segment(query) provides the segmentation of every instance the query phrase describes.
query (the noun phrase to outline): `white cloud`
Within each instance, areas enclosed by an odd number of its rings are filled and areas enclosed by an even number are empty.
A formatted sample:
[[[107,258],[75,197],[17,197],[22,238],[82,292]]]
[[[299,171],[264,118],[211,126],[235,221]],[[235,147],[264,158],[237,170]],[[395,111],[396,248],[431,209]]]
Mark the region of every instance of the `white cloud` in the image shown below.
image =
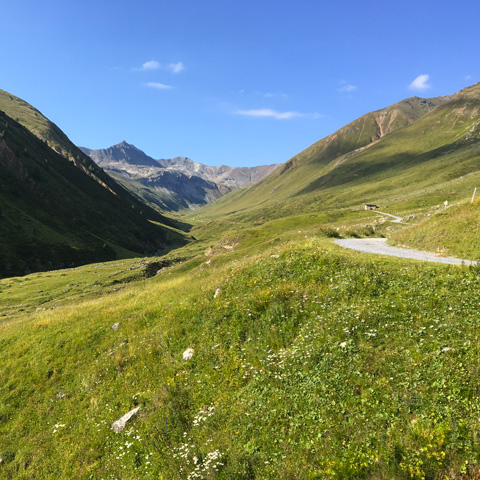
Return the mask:
[[[465,78],[466,81],[468,81],[472,79],[472,75],[466,75]]]
[[[319,118],[321,116],[317,113],[312,114],[308,114],[292,111],[280,112],[270,109],[253,109],[251,110],[237,110],[235,113],[238,115],[250,116],[255,117],[268,117],[282,120],[303,117]]]
[[[184,70],[186,68],[182,61],[178,61],[180,62],[168,64],[166,68],[174,74],[179,73]]]
[[[423,74],[418,76],[413,80],[409,86],[409,89],[414,90],[418,90],[422,91],[431,88],[431,86],[428,82],[430,77],[431,76],[427,74]]]
[[[154,60],[144,62],[140,70],[146,71],[157,70],[161,68],[161,64],[158,62]]]
[[[151,88],[159,89],[163,90],[168,89],[172,89],[173,87],[171,86],[156,82],[148,82],[146,85]]]
[[[340,88],[339,87],[339,92],[346,93],[350,93],[357,90],[358,88],[359,87],[350,84],[346,84],[348,85],[345,85]]]
[[[132,69],[135,71],[153,71],[160,70],[168,71],[171,73],[177,74],[186,69],[185,65],[180,61],[176,63],[171,63],[166,65],[162,64],[155,60],[151,60],[142,64],[142,66],[137,68]]]

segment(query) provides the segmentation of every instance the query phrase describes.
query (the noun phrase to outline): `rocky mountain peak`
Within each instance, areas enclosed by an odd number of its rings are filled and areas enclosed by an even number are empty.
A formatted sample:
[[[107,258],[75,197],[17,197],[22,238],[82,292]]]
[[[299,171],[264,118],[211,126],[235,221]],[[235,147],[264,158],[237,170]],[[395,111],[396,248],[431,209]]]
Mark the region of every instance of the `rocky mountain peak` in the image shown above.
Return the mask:
[[[97,163],[127,188],[141,196],[148,189],[148,197],[143,198],[147,203],[151,202],[163,209],[174,210],[181,208],[191,208],[211,202],[233,189],[249,185],[262,179],[274,170],[277,165],[272,165],[253,167],[209,166],[197,163],[186,157],[176,157],[172,159],[154,159],[124,140],[118,144],[106,149],[99,150],[81,149]]]

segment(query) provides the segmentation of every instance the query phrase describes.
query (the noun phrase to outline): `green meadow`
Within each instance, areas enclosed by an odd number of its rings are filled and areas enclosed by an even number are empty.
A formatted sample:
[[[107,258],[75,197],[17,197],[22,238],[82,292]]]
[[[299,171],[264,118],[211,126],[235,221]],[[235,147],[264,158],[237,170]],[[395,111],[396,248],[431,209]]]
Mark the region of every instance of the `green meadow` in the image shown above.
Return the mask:
[[[340,232],[359,236],[370,211],[334,217],[309,214],[262,223],[224,226],[221,222],[200,223],[192,232],[197,241],[162,258],[124,260],[0,280],[0,477],[7,479],[139,479],[329,479],[461,479],[476,478],[480,464],[480,328],[480,268],[445,266],[356,253],[336,247],[330,240]],[[139,405],[139,413],[120,434],[112,432],[112,422]],[[182,352],[193,347],[193,358],[183,362]]]

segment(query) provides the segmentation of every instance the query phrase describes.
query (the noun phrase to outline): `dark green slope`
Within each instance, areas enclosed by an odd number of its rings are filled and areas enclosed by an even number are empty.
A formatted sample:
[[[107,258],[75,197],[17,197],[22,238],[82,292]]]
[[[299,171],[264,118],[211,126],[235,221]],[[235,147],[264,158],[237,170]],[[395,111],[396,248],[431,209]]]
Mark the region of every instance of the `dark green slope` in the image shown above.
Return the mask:
[[[183,236],[174,230],[159,224],[165,220],[161,215],[137,201],[112,180],[115,190],[107,188],[91,176],[87,175],[10,117],[0,110],[0,276],[20,275],[29,272],[78,265],[96,261],[115,259],[123,249],[139,254],[152,253],[168,245],[185,243]]]
[[[385,109],[365,115],[303,151],[256,185],[228,195],[195,215],[215,216],[232,213],[244,216],[278,217],[297,214],[301,212],[347,207],[360,207],[365,202],[379,203],[383,205],[410,201],[415,198],[433,197],[457,190],[462,192],[470,189],[474,181],[472,174],[480,171],[479,151],[480,129],[480,83],[453,95],[431,99],[410,98]]]
[[[97,165],[77,147],[73,144],[60,128],[44,116],[35,108],[23,100],[11,94],[0,89],[0,110],[13,119],[25,127],[32,133],[44,142],[55,151],[71,162],[78,168],[101,184],[105,187],[118,194],[124,194],[119,190],[119,186]]]
[[[140,209],[144,209],[155,220],[170,226],[176,227],[180,225],[170,218],[163,216],[150,207],[146,207],[141,199],[134,196],[110,176],[79,148],[73,144],[61,129],[42,114],[34,107],[23,100],[7,92],[0,89],[0,110],[26,128],[43,142],[101,185],[126,201],[132,202]]]

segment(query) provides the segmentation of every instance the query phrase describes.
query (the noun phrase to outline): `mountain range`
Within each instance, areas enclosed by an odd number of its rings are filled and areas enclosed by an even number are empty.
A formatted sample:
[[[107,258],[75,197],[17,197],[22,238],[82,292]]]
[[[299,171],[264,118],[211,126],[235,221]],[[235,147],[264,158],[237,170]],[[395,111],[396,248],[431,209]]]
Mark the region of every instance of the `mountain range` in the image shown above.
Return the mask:
[[[183,157],[155,160],[126,141],[105,150],[79,150],[59,128],[28,103],[4,91],[0,91],[0,216],[2,227],[0,239],[0,276],[75,265],[139,254],[155,253],[159,249],[183,244],[189,240],[184,231],[190,227],[157,211],[194,209],[201,205],[210,204],[184,218],[226,218],[224,229],[233,221],[249,218],[257,223],[310,212],[336,212],[362,209],[365,203],[376,203],[384,208],[408,210],[465,195],[476,187],[478,182],[480,147],[480,83],[452,95],[427,99],[412,97],[385,108],[366,114],[308,148],[280,166],[274,165],[250,168],[208,167]]]
[[[82,151],[89,156],[101,167],[136,196],[152,206],[165,210],[177,211],[183,209],[194,209],[200,206],[211,203],[232,190],[253,184],[268,175],[277,168],[278,164],[250,167],[209,166],[194,162],[187,157],[178,157],[171,159],[154,159],[125,141],[106,149],[92,150],[81,146]]]

